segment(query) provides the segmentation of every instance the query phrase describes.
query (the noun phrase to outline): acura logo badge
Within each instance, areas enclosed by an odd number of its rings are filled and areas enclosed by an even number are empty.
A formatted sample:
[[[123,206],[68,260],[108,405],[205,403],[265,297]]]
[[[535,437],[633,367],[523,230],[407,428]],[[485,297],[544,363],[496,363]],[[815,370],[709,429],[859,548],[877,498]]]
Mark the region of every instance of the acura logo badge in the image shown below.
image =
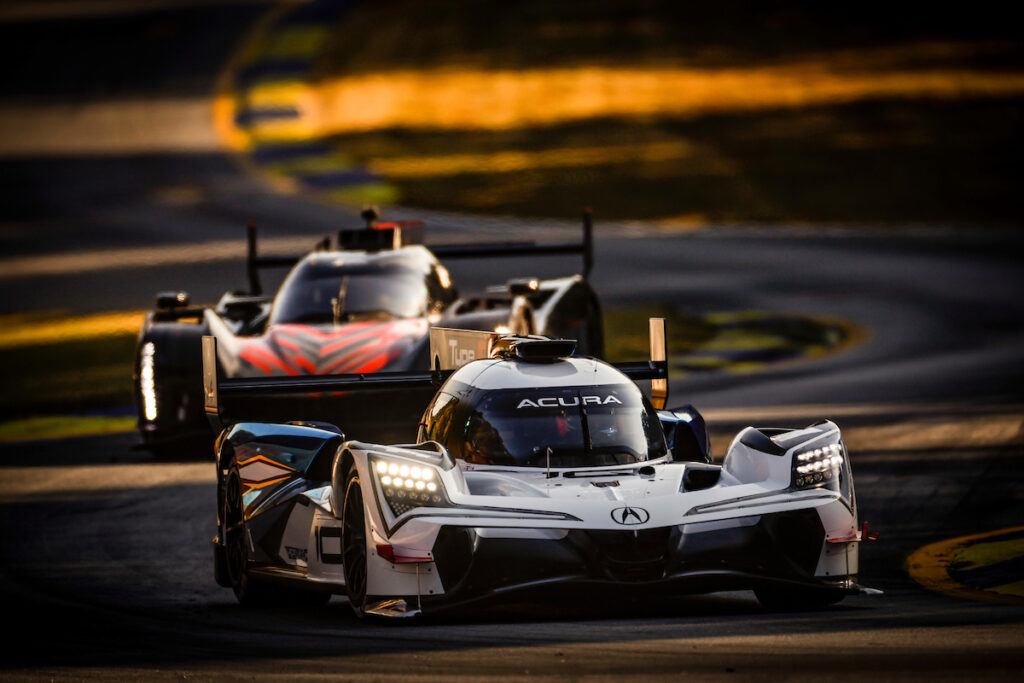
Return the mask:
[[[611,513],[611,517],[616,523],[624,525],[636,525],[646,523],[649,519],[649,513],[645,509],[636,507],[627,507],[614,508]]]

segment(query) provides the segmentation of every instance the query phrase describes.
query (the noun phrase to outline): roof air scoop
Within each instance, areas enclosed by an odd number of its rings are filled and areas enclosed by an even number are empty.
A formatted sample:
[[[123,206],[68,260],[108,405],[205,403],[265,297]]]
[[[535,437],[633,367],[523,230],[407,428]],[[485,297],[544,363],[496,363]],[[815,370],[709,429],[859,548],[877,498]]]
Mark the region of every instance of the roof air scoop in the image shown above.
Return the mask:
[[[567,339],[554,339],[546,337],[530,335],[532,336],[506,336],[499,339],[494,343],[492,350],[492,356],[513,357],[528,362],[554,362],[572,356],[575,352],[577,341]]]
[[[423,222],[419,220],[391,221],[379,222],[379,212],[375,206],[366,206],[360,214],[365,223],[365,227],[356,229],[341,229],[338,235],[338,247],[342,250],[351,250],[376,251],[398,249],[405,245],[421,244],[423,240]]]

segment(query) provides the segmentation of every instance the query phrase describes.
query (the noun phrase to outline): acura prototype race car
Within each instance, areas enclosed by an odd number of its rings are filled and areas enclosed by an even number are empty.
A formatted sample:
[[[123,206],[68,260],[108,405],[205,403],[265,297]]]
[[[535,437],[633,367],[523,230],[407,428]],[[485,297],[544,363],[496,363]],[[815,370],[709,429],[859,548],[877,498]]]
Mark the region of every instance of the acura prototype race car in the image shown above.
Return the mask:
[[[167,292],[157,295],[157,308],[148,315],[138,340],[134,377],[134,392],[142,443],[154,451],[181,451],[184,442],[210,453],[213,437],[203,413],[201,390],[201,336],[216,336],[222,371],[227,377],[289,376],[410,370],[427,367],[428,330],[434,325],[522,334],[546,334],[579,338],[582,351],[599,357],[603,352],[602,318],[598,298],[586,279],[593,261],[590,213],[584,214],[582,241],[550,244],[514,242],[426,247],[421,244],[422,224],[417,221],[394,223],[376,222],[375,210],[364,212],[366,227],[340,231],[335,245],[327,238],[304,257],[258,257],[255,227],[249,226],[248,290],[225,293],[214,307],[190,307],[186,292]],[[555,279],[520,278],[491,287],[479,296],[459,296],[447,269],[437,258],[528,256],[582,253],[583,273]],[[404,432],[432,394],[430,390],[395,393],[386,415],[359,400],[309,403],[292,409],[323,420],[360,419],[364,438],[414,438],[415,432]],[[292,267],[274,298],[263,294],[260,269]],[[249,413],[270,418],[281,410],[261,400]]]
[[[217,534],[214,540],[215,578],[244,604],[318,602],[343,593],[357,615],[404,617],[513,596],[594,591],[606,597],[621,591],[665,595],[751,589],[765,606],[784,609],[824,606],[865,590],[858,585],[858,543],[868,531],[859,527],[851,470],[839,428],[828,420],[800,429],[745,428],[735,437],[721,464],[712,464],[705,420],[691,407],[664,411],[668,391],[663,319],[651,319],[651,361],[616,365],[574,354],[574,342],[543,337],[435,329],[431,330],[432,373],[290,378],[218,379],[216,338],[203,339],[205,408],[213,423],[226,426],[217,440]],[[268,423],[240,421],[231,407],[239,396],[297,392],[371,392],[380,387],[409,387],[430,382],[439,387],[422,416],[416,444],[387,445],[347,439],[338,426],[311,422]],[[650,400],[635,382],[652,379]],[[342,426],[358,434],[358,423]]]

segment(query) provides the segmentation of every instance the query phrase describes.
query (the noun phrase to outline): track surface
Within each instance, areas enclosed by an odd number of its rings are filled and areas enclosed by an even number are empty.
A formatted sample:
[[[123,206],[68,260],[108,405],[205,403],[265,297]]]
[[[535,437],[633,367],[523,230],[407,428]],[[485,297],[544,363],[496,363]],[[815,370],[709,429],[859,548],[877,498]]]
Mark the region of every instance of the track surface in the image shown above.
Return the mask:
[[[1021,524],[1024,470],[1020,424],[1024,306],[1019,244],[1006,232],[921,230],[892,237],[852,231],[770,231],[745,228],[671,236],[599,234],[594,284],[608,304],[666,302],[703,310],[758,308],[824,314],[855,320],[874,332],[866,343],[829,359],[752,375],[687,377],[673,383],[674,399],[711,409],[716,435],[726,435],[766,407],[785,410],[785,424],[841,413],[840,426],[861,435],[851,446],[862,516],[882,533],[882,540],[862,549],[862,581],[885,590],[885,596],[851,598],[831,610],[790,615],[768,614],[747,593],[617,604],[515,606],[453,619],[399,625],[357,622],[339,597],[323,609],[246,611],[212,581],[213,471],[207,462],[157,462],[133,448],[134,436],[82,439],[0,447],[0,599],[16,632],[4,640],[3,678],[357,677],[598,676],[678,675],[764,677],[935,678],[1020,677],[1023,666],[1024,609],[1010,605],[962,600],[924,592],[908,579],[901,565],[909,552],[937,539]],[[7,213],[0,230],[3,257],[117,247],[169,245],[237,237],[240,224],[255,218],[266,236],[329,233],[352,219],[338,209],[273,195],[222,155],[212,154],[0,159]],[[78,311],[147,307],[154,289],[184,285],[201,302],[242,283],[241,260],[195,265],[129,268],[0,280],[0,308],[5,311],[64,308]],[[138,72],[114,60],[79,67],[107,75],[107,90],[195,93],[208,85],[231,40],[261,8],[236,4],[224,9],[170,13],[180,30],[166,39],[191,58],[178,67]],[[76,98],[78,79],[47,80],[17,80],[26,96]],[[3,26],[9,51],[48,34],[43,24]],[[467,290],[491,282],[493,265],[459,264],[454,275]],[[509,275],[563,273],[576,263],[508,263]],[[112,55],[137,27],[129,22],[109,36]],[[434,234],[455,239],[466,230],[454,221]],[[1010,436],[990,433],[1009,420]],[[59,42],[45,53],[60,62]]]

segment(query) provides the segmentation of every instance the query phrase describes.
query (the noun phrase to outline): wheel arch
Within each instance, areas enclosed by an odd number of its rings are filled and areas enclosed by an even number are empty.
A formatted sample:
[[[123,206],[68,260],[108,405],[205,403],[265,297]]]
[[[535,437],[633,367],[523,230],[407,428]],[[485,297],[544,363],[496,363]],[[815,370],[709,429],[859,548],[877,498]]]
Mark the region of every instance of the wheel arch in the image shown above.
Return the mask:
[[[346,479],[350,470],[355,464],[355,459],[349,447],[341,443],[335,456],[332,474],[332,481],[331,504],[336,518],[340,519],[344,501]]]

